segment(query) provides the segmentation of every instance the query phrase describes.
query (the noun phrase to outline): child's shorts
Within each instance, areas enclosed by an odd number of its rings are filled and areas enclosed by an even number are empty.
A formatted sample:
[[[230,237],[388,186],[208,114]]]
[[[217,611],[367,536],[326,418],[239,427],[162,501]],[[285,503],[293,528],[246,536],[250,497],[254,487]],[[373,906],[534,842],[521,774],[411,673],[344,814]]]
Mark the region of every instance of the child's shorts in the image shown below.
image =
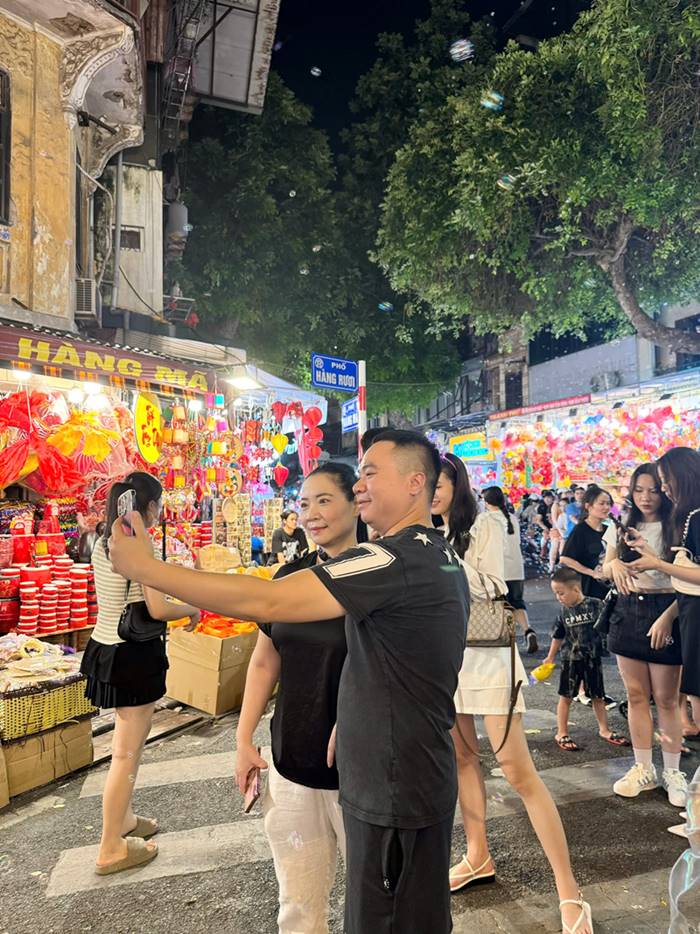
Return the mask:
[[[562,664],[559,691],[560,696],[573,699],[578,695],[580,685],[583,684],[585,695],[592,699],[602,699],[605,695],[602,665],[600,659],[587,659],[585,660],[567,661]]]

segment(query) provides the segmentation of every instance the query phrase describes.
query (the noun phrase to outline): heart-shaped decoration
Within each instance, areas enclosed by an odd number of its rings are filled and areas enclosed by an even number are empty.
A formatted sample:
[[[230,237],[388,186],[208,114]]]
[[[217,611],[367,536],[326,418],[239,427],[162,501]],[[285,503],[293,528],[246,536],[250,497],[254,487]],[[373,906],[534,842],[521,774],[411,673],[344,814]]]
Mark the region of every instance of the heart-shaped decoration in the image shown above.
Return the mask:
[[[308,453],[310,458],[317,460],[321,456],[322,450],[318,445],[314,444],[310,448]]]
[[[288,477],[289,476],[289,472],[288,468],[280,464],[278,464],[274,469],[273,474],[274,480],[278,487],[282,488]]]
[[[276,402],[271,405],[271,410],[275,419],[277,423],[281,425],[284,417],[287,411],[287,404],[279,401]]]
[[[303,422],[308,428],[315,428],[321,421],[323,417],[321,410],[317,406],[312,406],[304,413]]]
[[[278,433],[271,438],[271,443],[275,451],[280,455],[285,451],[289,443],[287,435],[280,433]]]

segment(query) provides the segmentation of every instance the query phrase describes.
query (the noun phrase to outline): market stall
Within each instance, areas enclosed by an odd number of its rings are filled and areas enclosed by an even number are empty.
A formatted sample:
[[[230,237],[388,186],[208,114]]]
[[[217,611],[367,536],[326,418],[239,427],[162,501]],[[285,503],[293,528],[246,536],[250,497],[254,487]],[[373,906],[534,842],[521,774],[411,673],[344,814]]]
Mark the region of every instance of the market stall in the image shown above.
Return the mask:
[[[629,477],[638,464],[654,460],[675,444],[700,448],[700,400],[695,394],[678,394],[662,393],[621,400],[567,400],[564,406],[520,414],[501,413],[490,418],[489,447],[497,461],[502,485],[513,499],[519,499],[523,493],[595,482],[622,496],[626,495]]]

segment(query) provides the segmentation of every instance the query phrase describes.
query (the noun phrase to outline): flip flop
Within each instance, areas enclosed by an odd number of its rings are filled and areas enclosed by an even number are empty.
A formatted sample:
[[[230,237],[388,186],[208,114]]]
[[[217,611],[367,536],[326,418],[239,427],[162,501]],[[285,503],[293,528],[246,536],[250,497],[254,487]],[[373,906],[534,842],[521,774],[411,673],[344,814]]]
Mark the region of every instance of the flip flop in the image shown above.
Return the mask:
[[[565,735],[558,738],[555,737],[555,741],[559,747],[561,749],[565,751],[580,751],[580,747],[573,741],[569,735]]]
[[[610,744],[617,747],[627,747],[631,746],[629,739],[615,732],[612,732],[609,737],[602,736],[600,737]]]
[[[159,829],[158,821],[152,819],[136,816],[137,823],[133,829],[121,836],[126,837],[132,837],[136,838],[147,839],[158,833]]]
[[[158,854],[158,847],[154,845],[150,847],[146,845],[145,841],[139,838],[127,837],[127,856],[120,860],[105,866],[95,866],[95,874],[102,876],[112,874],[141,866],[146,864],[153,860]]]

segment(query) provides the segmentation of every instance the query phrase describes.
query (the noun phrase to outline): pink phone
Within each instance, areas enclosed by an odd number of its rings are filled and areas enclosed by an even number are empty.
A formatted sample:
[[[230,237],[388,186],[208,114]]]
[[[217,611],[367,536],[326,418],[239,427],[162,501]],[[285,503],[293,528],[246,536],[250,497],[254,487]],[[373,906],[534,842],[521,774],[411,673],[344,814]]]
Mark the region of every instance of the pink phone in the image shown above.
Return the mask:
[[[249,774],[248,781],[244,798],[244,813],[248,815],[261,795],[261,776],[259,768],[253,768]],[[257,746],[257,752],[260,756],[261,749]]]
[[[136,490],[130,489],[121,494],[118,498],[117,503],[117,515],[122,521],[122,526],[126,534],[131,535],[135,534],[131,525],[130,516],[132,512],[136,511]]]

